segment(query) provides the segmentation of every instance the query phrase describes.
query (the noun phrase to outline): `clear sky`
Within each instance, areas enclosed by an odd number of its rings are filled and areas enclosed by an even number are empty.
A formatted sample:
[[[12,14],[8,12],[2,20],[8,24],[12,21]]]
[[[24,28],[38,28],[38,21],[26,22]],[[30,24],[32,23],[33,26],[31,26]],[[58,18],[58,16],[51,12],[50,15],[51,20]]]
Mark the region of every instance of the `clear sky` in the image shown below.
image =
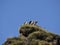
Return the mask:
[[[0,0],[0,45],[9,37],[14,37],[19,35],[18,28],[18,27],[22,25],[25,21],[36,20],[38,21],[38,25],[41,26],[51,32],[53,32],[57,34],[60,34],[60,0]]]

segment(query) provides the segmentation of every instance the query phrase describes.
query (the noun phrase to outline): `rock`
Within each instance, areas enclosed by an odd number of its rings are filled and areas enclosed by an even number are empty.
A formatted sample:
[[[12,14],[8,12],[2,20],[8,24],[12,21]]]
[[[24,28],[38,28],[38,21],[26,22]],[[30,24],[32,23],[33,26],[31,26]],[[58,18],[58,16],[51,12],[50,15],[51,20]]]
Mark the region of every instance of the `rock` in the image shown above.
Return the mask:
[[[19,33],[21,34],[17,37],[8,38],[3,44],[4,45],[60,45],[60,35],[55,34],[47,31],[41,27],[35,24],[38,22],[34,22],[30,21],[28,25],[28,23],[23,24],[19,29]],[[26,24],[26,25],[25,26],[25,24]]]

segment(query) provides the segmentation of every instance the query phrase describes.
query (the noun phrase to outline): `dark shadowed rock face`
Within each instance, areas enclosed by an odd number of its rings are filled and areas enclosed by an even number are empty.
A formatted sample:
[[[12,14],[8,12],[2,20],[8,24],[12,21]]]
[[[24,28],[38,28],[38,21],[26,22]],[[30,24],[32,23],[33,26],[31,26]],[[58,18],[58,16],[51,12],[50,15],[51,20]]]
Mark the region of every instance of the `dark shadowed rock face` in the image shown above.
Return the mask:
[[[11,38],[9,38],[2,44],[5,45],[60,45],[60,35],[57,35],[53,33],[49,32],[42,28],[36,25],[28,24],[25,23],[25,24],[21,26],[19,30],[20,36]],[[30,23],[31,23],[31,22],[30,21]]]

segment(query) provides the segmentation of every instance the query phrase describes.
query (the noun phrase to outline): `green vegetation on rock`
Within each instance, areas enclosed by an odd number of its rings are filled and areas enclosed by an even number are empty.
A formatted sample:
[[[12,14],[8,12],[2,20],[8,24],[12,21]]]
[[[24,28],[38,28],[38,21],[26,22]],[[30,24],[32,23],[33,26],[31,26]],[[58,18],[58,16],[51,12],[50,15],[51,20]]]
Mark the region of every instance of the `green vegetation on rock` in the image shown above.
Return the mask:
[[[55,34],[47,31],[41,27],[37,25],[31,24],[23,24],[19,29],[20,36],[16,37],[8,38],[7,39],[3,44],[4,45],[60,45],[60,35]]]

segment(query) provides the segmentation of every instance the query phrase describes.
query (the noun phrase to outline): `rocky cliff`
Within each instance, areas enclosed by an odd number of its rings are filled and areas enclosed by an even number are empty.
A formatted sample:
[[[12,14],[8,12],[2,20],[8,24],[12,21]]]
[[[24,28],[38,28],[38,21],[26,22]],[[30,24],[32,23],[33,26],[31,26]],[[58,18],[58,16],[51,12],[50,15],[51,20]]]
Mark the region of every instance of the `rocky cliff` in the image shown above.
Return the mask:
[[[60,45],[60,35],[59,35],[49,32],[42,28],[42,27],[30,22],[29,24],[27,23],[24,24],[20,26],[19,31],[20,35],[17,37],[7,38],[7,40],[2,44],[5,45]]]

